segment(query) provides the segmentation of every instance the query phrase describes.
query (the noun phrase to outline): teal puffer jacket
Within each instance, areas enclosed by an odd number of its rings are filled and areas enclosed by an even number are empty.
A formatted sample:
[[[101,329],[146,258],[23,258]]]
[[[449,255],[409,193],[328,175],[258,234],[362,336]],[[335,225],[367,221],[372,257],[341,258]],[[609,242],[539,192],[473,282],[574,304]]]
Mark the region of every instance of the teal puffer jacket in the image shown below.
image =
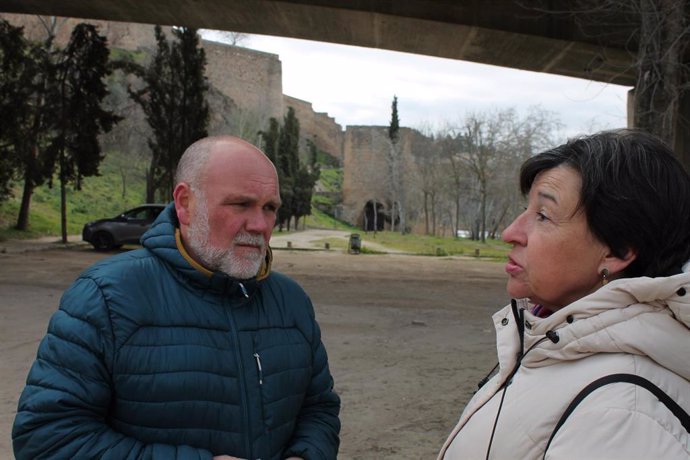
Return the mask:
[[[294,455],[309,459],[336,459],[338,444],[340,401],[335,391],[311,301],[297,284],[281,274],[271,273],[265,279],[241,282],[216,272],[210,278],[190,265],[176,247],[176,214],[171,204],[142,238],[144,248],[115,256],[88,268],[64,294],[58,311],[53,315],[20,399],[12,435],[16,459],[211,459],[213,455],[225,454],[248,459],[279,459]]]

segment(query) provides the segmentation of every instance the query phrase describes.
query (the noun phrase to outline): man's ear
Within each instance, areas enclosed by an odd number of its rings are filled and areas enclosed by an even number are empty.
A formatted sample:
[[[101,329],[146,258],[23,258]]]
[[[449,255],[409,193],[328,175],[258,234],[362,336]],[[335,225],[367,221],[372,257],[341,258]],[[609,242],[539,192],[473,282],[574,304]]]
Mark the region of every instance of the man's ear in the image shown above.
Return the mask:
[[[190,222],[190,207],[192,199],[192,195],[191,186],[185,182],[180,182],[174,187],[173,196],[177,216],[181,226],[188,226]]]
[[[625,254],[621,257],[614,255],[609,249],[603,260],[599,269],[600,274],[605,267],[608,270],[612,278],[616,277],[628,267],[637,257],[637,251],[633,249],[628,248]]]

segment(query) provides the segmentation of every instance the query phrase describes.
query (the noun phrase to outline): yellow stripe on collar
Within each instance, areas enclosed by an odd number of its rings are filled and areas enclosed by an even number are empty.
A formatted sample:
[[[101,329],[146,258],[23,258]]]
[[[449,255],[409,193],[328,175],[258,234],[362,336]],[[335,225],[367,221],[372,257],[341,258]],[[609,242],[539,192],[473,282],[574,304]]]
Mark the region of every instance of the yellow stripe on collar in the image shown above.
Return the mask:
[[[199,263],[192,258],[186,250],[182,241],[180,229],[176,227],[175,232],[175,237],[177,248],[181,254],[190,265],[197,270],[209,278],[212,278],[213,272],[209,270]]]
[[[191,266],[209,278],[213,276],[213,272],[209,270],[192,258],[190,254],[187,251],[182,241],[180,229],[176,227],[175,234],[176,245],[180,253]],[[268,246],[265,258],[256,277],[257,281],[263,280],[269,276],[272,263],[272,250]]]

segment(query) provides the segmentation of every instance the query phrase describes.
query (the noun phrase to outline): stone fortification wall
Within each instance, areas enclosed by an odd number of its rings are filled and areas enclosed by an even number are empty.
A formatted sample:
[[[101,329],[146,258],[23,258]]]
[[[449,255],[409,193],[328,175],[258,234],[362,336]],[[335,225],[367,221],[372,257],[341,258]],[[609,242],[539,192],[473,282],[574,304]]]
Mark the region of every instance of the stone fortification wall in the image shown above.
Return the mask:
[[[343,188],[342,219],[363,228],[365,208],[368,202],[375,200],[383,205],[384,211],[390,212],[389,187],[389,168],[386,157],[390,149],[387,126],[348,126],[345,132],[343,147]],[[414,171],[417,167],[415,145],[423,135],[417,131],[409,128],[400,128],[400,147],[402,154],[401,170],[405,176],[408,217],[407,226],[414,228],[415,224],[417,201],[416,188],[413,183],[414,179]],[[388,222],[385,228],[390,228]]]
[[[318,149],[327,153],[338,160],[342,165],[343,157],[343,144],[344,134],[341,126],[335,122],[335,119],[331,117],[326,113],[320,112],[315,112],[312,103],[286,95],[283,98],[283,105],[286,114],[289,107],[293,107],[296,115],[300,122],[300,132],[305,144],[307,139],[315,143]],[[306,144],[304,149],[306,152]]]
[[[264,122],[271,117],[281,119],[283,115],[282,72],[282,65],[277,55],[235,46],[209,41],[202,40],[202,45],[205,51],[207,59],[206,74],[209,80],[218,90],[232,99],[240,108],[260,117]],[[263,123],[260,129],[266,128]]]
[[[306,152],[306,139],[313,140],[318,148],[339,160],[344,170],[341,218],[355,225],[362,225],[365,204],[372,200],[386,204],[387,210],[388,168],[384,155],[389,147],[386,126],[349,126],[345,131],[328,114],[315,112],[311,103],[282,94],[282,66],[278,55],[202,40],[201,43],[207,54],[207,75],[212,88],[210,95],[216,95],[211,103],[214,112],[209,129],[210,134],[233,133],[254,142],[258,141],[256,133],[267,126],[267,120],[272,116],[281,121],[289,106],[293,106],[300,121],[303,152]],[[154,25],[87,20],[100,28],[100,32],[108,37],[109,46],[132,50],[144,49],[155,50]],[[37,16],[6,14],[0,14],[14,25],[24,26],[26,35],[39,40],[45,36],[45,29]],[[66,44],[74,26],[84,20],[58,18],[58,43]],[[409,164],[413,164],[411,142],[419,133],[402,127],[401,132],[403,154]],[[164,28],[169,37],[170,28]],[[138,120],[143,121],[141,113]]]
[[[343,150],[343,186],[342,219],[355,225],[362,226],[364,208],[367,202],[374,199],[382,203],[386,201],[388,168],[384,155],[385,149],[389,149],[387,127],[383,126],[348,126],[345,132]]]

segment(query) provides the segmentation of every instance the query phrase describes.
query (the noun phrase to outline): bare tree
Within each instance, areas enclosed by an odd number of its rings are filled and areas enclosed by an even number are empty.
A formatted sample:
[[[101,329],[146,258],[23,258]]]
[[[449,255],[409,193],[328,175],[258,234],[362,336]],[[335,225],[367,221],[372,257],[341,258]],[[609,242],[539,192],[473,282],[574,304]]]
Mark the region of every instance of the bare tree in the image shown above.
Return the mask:
[[[421,199],[425,228],[425,234],[430,235],[436,235],[438,219],[437,213],[443,185],[443,175],[444,169],[441,156],[441,150],[430,127],[426,126],[418,128],[422,135],[414,139],[412,148],[419,158],[416,170],[416,181],[418,185],[417,189],[421,191],[422,195]]]
[[[632,123],[634,127],[649,131],[676,147],[676,151],[686,168],[690,171],[690,153],[681,140],[690,127],[690,118],[682,113],[683,102],[690,96],[690,67],[686,57],[690,48],[690,0],[572,0],[568,2],[548,2],[525,0],[520,2],[527,9],[573,19],[585,40],[624,47],[631,55],[636,78],[633,93]]]
[[[448,184],[447,190],[452,206],[449,212],[453,234],[457,235],[460,228],[461,204],[467,192],[467,174],[465,163],[461,161],[462,148],[459,136],[456,129],[447,124],[439,133],[436,139],[436,143],[443,161],[447,167],[446,169],[447,173],[445,182]]]
[[[239,32],[229,31],[219,31],[220,38],[221,37],[219,41],[226,43],[233,46],[239,46],[249,38],[249,34]]]
[[[440,186],[439,191],[444,201],[438,205],[444,210],[439,214],[452,223],[453,233],[457,235],[461,225],[471,230],[471,237],[485,241],[487,236],[495,237],[508,220],[517,212],[520,199],[516,185],[517,172],[524,159],[557,143],[554,138],[561,126],[557,116],[538,107],[533,107],[522,118],[513,108],[489,112],[469,114],[456,125],[448,124],[435,135],[434,143],[439,153],[440,174],[434,179]],[[421,175],[426,171],[421,167]]]

